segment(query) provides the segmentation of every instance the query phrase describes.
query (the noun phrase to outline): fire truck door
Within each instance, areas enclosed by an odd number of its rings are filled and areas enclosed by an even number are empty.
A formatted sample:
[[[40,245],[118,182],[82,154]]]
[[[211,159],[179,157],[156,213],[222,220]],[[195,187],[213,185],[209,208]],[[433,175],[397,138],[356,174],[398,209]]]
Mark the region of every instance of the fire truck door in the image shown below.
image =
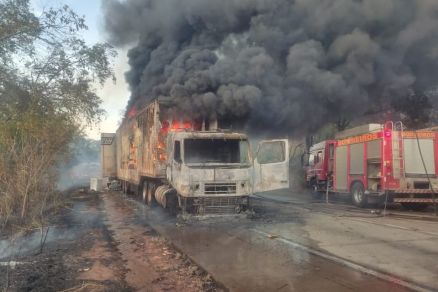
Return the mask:
[[[254,171],[253,192],[260,192],[289,188],[289,144],[287,139],[281,140],[271,140],[261,141],[256,152],[254,162]]]

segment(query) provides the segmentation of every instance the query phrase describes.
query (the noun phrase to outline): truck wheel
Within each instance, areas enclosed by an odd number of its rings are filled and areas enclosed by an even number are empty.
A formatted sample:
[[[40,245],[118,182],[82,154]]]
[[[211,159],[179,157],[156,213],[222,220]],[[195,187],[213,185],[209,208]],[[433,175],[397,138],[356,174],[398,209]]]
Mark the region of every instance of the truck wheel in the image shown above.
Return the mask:
[[[149,207],[155,207],[157,203],[154,196],[155,187],[154,184],[150,183],[148,183],[147,192],[147,198],[146,202]]]
[[[428,206],[428,204],[416,203],[401,203],[402,206],[406,209],[414,211],[421,211],[425,210]]]
[[[361,182],[354,182],[351,188],[351,192],[353,204],[357,206],[362,208],[367,206],[368,200],[368,199],[363,186]]]
[[[122,191],[124,195],[127,195],[127,183],[128,182],[124,181],[122,183]]]
[[[316,200],[320,200],[322,198],[322,194],[319,190],[317,181],[316,180],[312,180],[311,183],[311,190],[312,198]]]
[[[190,209],[189,203],[187,198],[180,195],[178,195],[178,203],[181,209],[183,215],[185,215],[189,213]]]
[[[171,194],[167,194],[165,199],[166,201],[166,209],[168,209],[170,213],[170,214],[174,215],[177,213],[178,207],[178,198],[176,194],[174,193],[169,193]]]
[[[142,202],[146,204],[147,204],[148,189],[148,185],[146,181],[144,183],[143,181],[142,194]]]

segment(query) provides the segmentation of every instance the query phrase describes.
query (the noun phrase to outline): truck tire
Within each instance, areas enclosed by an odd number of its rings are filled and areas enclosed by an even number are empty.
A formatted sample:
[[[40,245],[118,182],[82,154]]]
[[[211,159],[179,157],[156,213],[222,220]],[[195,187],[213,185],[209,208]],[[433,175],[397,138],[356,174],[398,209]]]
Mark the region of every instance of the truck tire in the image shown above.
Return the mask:
[[[166,195],[166,207],[171,215],[173,215],[177,214],[178,208],[178,198],[176,194],[177,193],[170,193]]]
[[[316,181],[315,179],[310,182],[310,183],[312,198],[316,200],[320,200],[322,197],[322,193],[319,191],[317,179]]]
[[[142,202],[145,204],[147,204],[148,188],[147,182],[145,182],[147,181],[143,182],[142,191]]]
[[[425,210],[428,206],[428,204],[418,203],[402,203],[400,204],[404,207],[403,208],[414,211],[421,211]]]
[[[125,195],[127,195],[128,191],[127,188],[127,183],[126,181],[122,181],[122,193]]]
[[[150,207],[152,208],[156,206],[157,204],[157,203],[154,196],[155,189],[155,185],[154,184],[149,182],[148,184],[147,182],[147,193],[146,204]]]
[[[360,182],[354,182],[351,188],[351,195],[353,204],[358,207],[362,208],[366,207],[368,203],[368,199],[366,193],[365,195],[365,190],[363,184]]]

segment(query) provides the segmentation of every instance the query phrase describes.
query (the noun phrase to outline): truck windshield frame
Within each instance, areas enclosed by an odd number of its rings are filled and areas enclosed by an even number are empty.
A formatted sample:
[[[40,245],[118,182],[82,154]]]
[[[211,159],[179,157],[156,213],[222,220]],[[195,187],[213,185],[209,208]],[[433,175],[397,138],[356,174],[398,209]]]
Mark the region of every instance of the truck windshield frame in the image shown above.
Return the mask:
[[[250,165],[250,148],[248,140],[244,139],[210,138],[186,138],[183,142],[183,162],[187,165],[203,165],[207,164],[212,165],[212,164],[223,165]]]

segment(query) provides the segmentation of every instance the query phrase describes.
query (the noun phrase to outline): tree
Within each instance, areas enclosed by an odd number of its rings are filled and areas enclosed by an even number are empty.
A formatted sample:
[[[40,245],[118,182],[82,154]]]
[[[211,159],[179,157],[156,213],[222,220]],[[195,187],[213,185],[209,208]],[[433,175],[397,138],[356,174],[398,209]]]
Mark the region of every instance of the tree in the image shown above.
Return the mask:
[[[43,107],[49,103],[58,112],[63,112],[83,119],[88,123],[94,122],[101,116],[102,112],[99,107],[101,100],[92,90],[93,84],[98,83],[102,84],[105,80],[113,75],[111,61],[116,52],[107,44],[97,44],[89,46],[79,37],[79,33],[87,28],[84,19],[76,14],[67,6],[57,9],[51,8],[37,17],[29,10],[29,0],[1,0],[0,5],[0,55],[2,61],[0,65],[0,100],[9,100],[17,101],[17,97],[9,97],[10,91],[5,92],[5,88],[17,87],[29,94],[23,100],[36,99]]]
[[[347,129],[347,128],[350,124],[351,120],[344,117],[340,116],[336,122],[335,123],[335,124],[337,131],[343,131]]]
[[[48,201],[48,195],[54,193],[58,163],[69,156],[69,146],[84,125],[92,125],[100,119],[103,113],[100,107],[101,100],[94,91],[95,86],[101,84],[113,76],[112,61],[116,53],[108,44],[98,43],[90,46],[79,35],[87,28],[84,18],[79,16],[67,6],[59,8],[51,8],[38,15],[31,11],[28,0],[0,0],[0,192],[0,218],[11,218],[17,215],[23,220],[38,214],[42,215]]]
[[[404,114],[405,116],[403,122],[408,128],[417,129],[425,127],[429,121],[432,106],[429,100],[428,96],[423,93],[417,92],[412,92],[404,97],[397,99],[392,102],[394,109]]]

